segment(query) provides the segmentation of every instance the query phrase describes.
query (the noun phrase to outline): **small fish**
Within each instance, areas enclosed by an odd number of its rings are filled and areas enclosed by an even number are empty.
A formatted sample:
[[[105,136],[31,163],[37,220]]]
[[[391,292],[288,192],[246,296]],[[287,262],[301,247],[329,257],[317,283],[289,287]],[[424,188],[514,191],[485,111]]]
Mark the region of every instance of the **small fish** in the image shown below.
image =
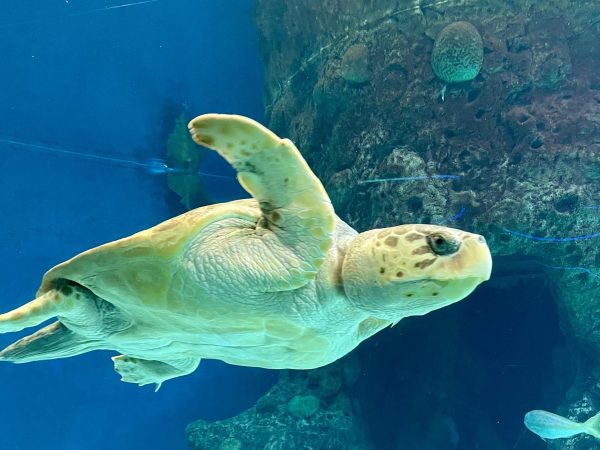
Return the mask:
[[[582,433],[588,434],[600,440],[600,412],[582,423],[575,422],[559,415],[542,410],[534,410],[527,413],[524,418],[525,426],[531,431],[538,435],[543,439],[548,439],[567,438]]]

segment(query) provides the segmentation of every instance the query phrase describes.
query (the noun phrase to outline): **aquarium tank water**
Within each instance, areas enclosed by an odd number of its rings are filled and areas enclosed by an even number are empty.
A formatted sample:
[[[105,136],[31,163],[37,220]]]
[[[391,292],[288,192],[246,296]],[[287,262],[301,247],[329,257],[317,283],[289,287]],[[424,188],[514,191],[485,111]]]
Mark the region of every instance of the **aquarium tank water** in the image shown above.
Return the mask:
[[[128,0],[5,0],[0,6],[0,162],[1,298],[0,313],[0,450],[101,450],[600,450],[600,3],[594,0]]]

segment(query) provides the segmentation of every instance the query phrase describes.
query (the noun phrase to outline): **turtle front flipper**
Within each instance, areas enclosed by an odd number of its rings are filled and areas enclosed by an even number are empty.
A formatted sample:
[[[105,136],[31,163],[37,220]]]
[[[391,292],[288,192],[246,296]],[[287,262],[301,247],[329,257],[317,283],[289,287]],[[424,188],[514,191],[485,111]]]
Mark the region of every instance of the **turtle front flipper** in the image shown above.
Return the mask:
[[[141,386],[149,384],[156,384],[155,391],[158,391],[162,383],[167,380],[173,378],[186,375],[196,370],[200,362],[200,358],[185,358],[174,360],[167,362],[141,359],[124,355],[120,355],[112,358],[116,371],[122,376],[121,381],[137,384]]]
[[[86,338],[68,329],[58,321],[43,328],[31,335],[23,338],[10,345],[0,352],[0,361],[8,361],[16,363],[23,363],[42,360],[46,360],[70,357],[90,351],[102,348],[101,342],[97,340]]]
[[[294,144],[289,139],[282,139],[258,123],[246,117],[231,115],[207,114],[193,119],[188,126],[195,142],[215,150],[229,162],[237,172],[239,182],[259,203],[262,217],[257,226],[257,234],[269,230],[276,234],[278,240],[298,257],[298,264],[291,272],[291,287],[298,287],[314,277],[332,243],[332,236],[335,226],[335,214],[330,200],[322,184],[311,170]]]

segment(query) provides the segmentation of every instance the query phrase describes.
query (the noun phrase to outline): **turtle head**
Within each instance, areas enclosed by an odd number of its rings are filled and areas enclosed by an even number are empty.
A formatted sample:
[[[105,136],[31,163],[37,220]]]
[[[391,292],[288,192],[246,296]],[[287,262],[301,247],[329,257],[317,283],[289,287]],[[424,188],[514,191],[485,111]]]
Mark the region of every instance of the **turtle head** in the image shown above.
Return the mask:
[[[484,237],[455,229],[431,225],[402,225],[394,227],[367,231],[356,237],[349,246],[342,265],[342,276],[345,293],[352,304],[380,319],[395,321],[407,316],[422,315],[458,301],[470,294],[479,284],[490,278],[492,263],[490,252]]]

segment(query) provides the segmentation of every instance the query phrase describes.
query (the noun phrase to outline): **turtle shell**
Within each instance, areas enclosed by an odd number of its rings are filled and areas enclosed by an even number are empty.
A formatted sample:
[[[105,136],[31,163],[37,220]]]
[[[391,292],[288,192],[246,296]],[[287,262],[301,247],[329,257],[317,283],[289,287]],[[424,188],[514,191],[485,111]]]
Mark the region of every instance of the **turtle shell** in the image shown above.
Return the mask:
[[[217,221],[229,218],[241,218],[251,221],[257,221],[261,213],[257,203],[253,198],[206,206],[195,209],[125,238],[114,241],[85,251],[49,270],[44,276],[36,297],[41,295],[56,287],[58,280],[69,280],[90,289],[93,293],[115,305],[126,308],[135,304],[142,306],[158,306],[164,301],[179,259],[189,243],[207,226]]]

